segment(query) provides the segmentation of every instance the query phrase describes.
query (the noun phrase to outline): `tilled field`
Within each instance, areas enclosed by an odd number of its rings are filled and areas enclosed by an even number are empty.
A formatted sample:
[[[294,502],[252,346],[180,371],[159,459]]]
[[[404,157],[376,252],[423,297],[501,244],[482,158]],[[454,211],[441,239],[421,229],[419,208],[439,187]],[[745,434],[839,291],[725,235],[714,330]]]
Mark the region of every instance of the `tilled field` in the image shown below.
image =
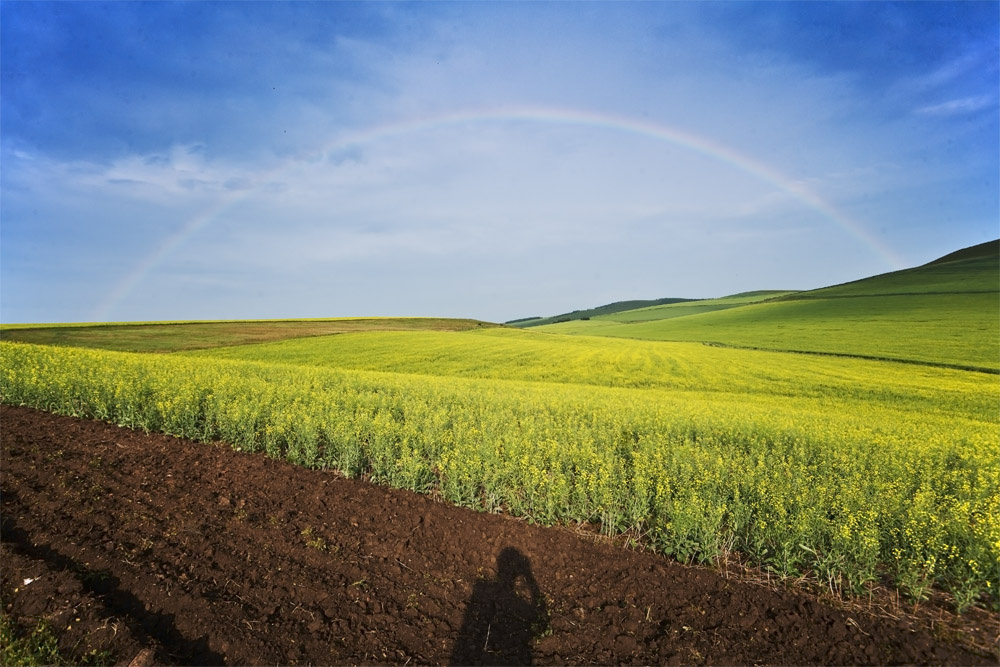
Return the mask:
[[[19,408],[2,406],[2,595],[6,612],[25,627],[46,618],[61,637],[62,649],[79,661],[100,650],[119,663],[243,664],[444,663],[862,664],[879,663],[995,664],[996,658],[947,624],[935,626],[915,617],[892,618],[833,607],[805,594],[759,585],[702,568],[688,567],[567,529],[534,526],[515,519],[448,506],[429,498],[212,446]]]

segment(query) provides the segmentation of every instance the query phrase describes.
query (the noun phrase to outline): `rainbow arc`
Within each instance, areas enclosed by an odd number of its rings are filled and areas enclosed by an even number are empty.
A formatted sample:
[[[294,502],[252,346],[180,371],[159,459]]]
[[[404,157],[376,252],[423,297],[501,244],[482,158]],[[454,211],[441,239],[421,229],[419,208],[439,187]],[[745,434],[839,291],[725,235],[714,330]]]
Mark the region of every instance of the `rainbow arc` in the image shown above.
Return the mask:
[[[822,198],[801,182],[793,180],[765,163],[704,137],[664,125],[628,117],[576,110],[534,107],[511,107],[498,109],[466,111],[383,125],[335,137],[318,150],[323,155],[360,145],[444,127],[493,123],[528,122],[596,128],[635,135],[677,146],[717,160],[736,169],[752,175],[826,218],[883,260],[890,269],[901,269],[907,266],[903,260],[875,237],[860,223]],[[231,208],[250,196],[255,190],[232,192],[220,198],[216,203],[186,222],[151,253],[142,259],[108,294],[93,314],[94,320],[104,320],[123,299],[131,293],[152,270],[198,232],[222,217]],[[305,161],[293,159],[284,162],[257,179],[261,183],[271,182]]]

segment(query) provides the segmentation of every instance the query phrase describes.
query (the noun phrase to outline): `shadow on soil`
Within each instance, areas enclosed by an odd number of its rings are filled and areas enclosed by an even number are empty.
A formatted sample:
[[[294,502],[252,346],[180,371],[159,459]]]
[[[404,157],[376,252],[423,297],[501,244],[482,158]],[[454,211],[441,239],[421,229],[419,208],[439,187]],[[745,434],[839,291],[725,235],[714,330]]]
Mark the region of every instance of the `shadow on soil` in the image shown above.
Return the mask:
[[[451,658],[451,665],[532,665],[532,641],[548,631],[548,614],[544,599],[532,573],[530,560],[517,549],[508,546],[497,556],[497,576],[493,579],[481,579],[475,584]]]
[[[131,619],[141,631],[164,647],[169,647],[167,656],[157,654],[156,661],[161,664],[165,658],[171,662],[178,661],[184,664],[211,665],[222,665],[225,661],[223,656],[209,649],[206,638],[192,640],[185,637],[176,629],[174,614],[164,614],[148,611],[142,601],[134,595],[121,587],[121,581],[109,571],[91,569],[45,545],[34,545],[27,533],[16,526],[9,516],[3,518],[0,529],[3,541],[25,556],[44,561],[53,567],[71,572],[79,579],[84,589],[97,596],[112,615]]]

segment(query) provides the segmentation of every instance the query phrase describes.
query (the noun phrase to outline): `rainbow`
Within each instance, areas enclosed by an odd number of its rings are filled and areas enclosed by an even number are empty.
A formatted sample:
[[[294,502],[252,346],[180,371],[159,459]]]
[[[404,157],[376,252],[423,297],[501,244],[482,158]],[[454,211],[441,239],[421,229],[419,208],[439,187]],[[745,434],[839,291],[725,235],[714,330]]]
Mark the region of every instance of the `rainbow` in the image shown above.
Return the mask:
[[[907,264],[859,223],[817,195],[804,185],[789,178],[766,164],[706,138],[668,126],[628,117],[586,111],[532,107],[512,107],[499,109],[466,111],[379,126],[336,137],[319,150],[324,156],[330,152],[398,136],[450,126],[481,123],[498,123],[519,121],[589,127],[631,134],[681,147],[712,158],[749,174],[785,193],[831,221],[877,255],[892,269],[906,268]],[[92,315],[94,321],[103,321],[119,302],[132,292],[149,272],[193,236],[251,194],[251,190],[230,193],[184,224],[156,249],[140,261],[104,298]],[[263,174],[259,182],[272,181],[302,161],[292,159]]]

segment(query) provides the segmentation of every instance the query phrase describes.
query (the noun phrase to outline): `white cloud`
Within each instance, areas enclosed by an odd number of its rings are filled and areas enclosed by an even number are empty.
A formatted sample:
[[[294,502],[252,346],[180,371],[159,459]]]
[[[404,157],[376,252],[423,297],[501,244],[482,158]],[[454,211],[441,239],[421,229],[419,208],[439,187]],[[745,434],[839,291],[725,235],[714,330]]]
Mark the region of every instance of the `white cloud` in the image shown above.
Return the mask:
[[[704,24],[665,29],[640,5],[590,5],[578,16],[551,5],[421,6],[437,24],[421,26],[420,38],[404,42],[341,36],[328,54],[315,42],[307,47],[305,71],[273,72],[280,88],[307,92],[257,99],[228,98],[223,110],[259,134],[206,135],[153,152],[138,152],[109,160],[57,161],[20,145],[4,163],[5,246],[18,230],[38,223],[50,240],[45,260],[53,264],[85,247],[61,241],[60,229],[93,227],[97,241],[86,247],[90,263],[101,268],[95,300],[155,259],[134,288],[177,300],[234,304],[241,285],[247,294],[278,293],[284,305],[307,304],[324,286],[364,278],[372,282],[353,302],[386,311],[415,293],[447,292],[459,265],[464,293],[503,292],[505,317],[521,315],[515,305],[529,293],[552,289],[550,312],[561,309],[576,290],[581,308],[592,299],[703,295],[763,287],[806,287],[885,270],[886,265],[796,191],[799,187],[856,214],[865,226],[908,227],[921,212],[899,207],[899,192],[917,188],[930,193],[957,170],[935,159],[920,116],[947,119],[995,105],[995,97],[949,94],[944,87],[968,73],[971,61],[956,61],[912,85],[903,108],[920,110],[900,121],[860,93],[849,76],[830,76],[780,55],[746,58]],[[556,107],[659,125],[724,146],[718,155],[619,128],[529,118],[430,122],[465,110]],[[804,279],[793,284],[780,280],[780,255],[795,255]],[[787,180],[784,188],[746,166],[755,161]],[[195,291],[222,275],[228,292]],[[336,141],[387,125],[366,140]],[[852,266],[842,262],[840,250],[862,257]],[[38,218],[7,214],[38,208]],[[194,110],[180,99],[180,119]],[[795,251],[775,248],[783,238]],[[394,296],[379,290],[396,282]],[[139,304],[135,293],[121,303]]]
[[[996,60],[996,52],[991,48],[983,48],[976,50],[968,50],[955,57],[928,73],[912,78],[908,83],[909,87],[918,90],[929,90],[938,89],[950,85],[970,72],[983,67],[988,63]]]
[[[917,109],[915,113],[932,116],[948,116],[969,114],[977,112],[995,105],[995,100],[992,96],[986,95],[978,95],[953,99],[931,105],[924,106]]]

